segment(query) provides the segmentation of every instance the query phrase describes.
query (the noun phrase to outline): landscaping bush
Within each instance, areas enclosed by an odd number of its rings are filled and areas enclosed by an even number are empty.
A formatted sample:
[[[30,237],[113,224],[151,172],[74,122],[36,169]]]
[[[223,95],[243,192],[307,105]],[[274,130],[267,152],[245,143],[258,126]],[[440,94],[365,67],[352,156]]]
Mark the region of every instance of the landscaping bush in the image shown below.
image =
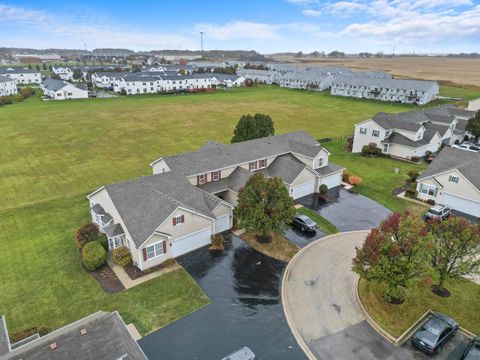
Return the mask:
[[[13,104],[13,97],[11,96],[4,96],[0,97],[0,104],[1,106],[6,105]]]
[[[117,265],[123,267],[132,262],[132,257],[130,252],[127,247],[123,246],[113,249],[112,254],[113,262]]]
[[[348,183],[348,178],[353,175],[354,175],[351,171],[346,169],[347,170],[344,170],[342,177],[342,181]]]
[[[416,181],[416,180],[419,175],[419,173],[418,172],[414,170],[410,170],[407,174],[409,176],[409,180],[412,182]]]
[[[104,249],[108,251],[108,240],[105,234],[101,234],[99,238],[96,240],[100,243]]]
[[[416,183],[412,183],[406,190],[405,193],[405,197],[411,198],[414,199],[417,197],[416,185],[417,185]]]
[[[426,200],[426,204],[427,202],[428,204],[433,206],[434,204],[435,206],[435,201],[433,199],[430,199]]]
[[[220,251],[224,250],[225,246],[224,242],[224,238],[222,234],[215,234],[217,235],[213,235],[212,238],[211,244],[209,250],[214,251]]]
[[[320,193],[322,194],[326,194],[328,191],[328,186],[324,184],[322,184],[319,189]]]
[[[77,246],[81,249],[87,243],[91,241],[99,239],[100,233],[99,229],[97,225],[92,223],[90,223],[81,227],[76,231],[75,236],[75,240],[77,244]]]
[[[83,246],[82,255],[82,260],[84,267],[88,270],[92,271],[98,268],[104,264],[106,257],[106,251],[98,241],[90,241]]]
[[[377,147],[378,146],[374,143],[369,143],[369,144],[362,147],[362,154],[365,156],[375,156],[381,154],[381,149]]]
[[[26,99],[35,94],[35,90],[33,88],[29,87],[24,87],[26,88],[21,88],[19,91],[21,95],[22,95],[24,99]]]
[[[127,93],[125,89],[121,89],[120,94],[121,95],[127,95]]]
[[[420,157],[416,156],[414,156],[409,159],[413,162],[418,162],[420,161]]]
[[[359,176],[355,175],[351,175],[348,179],[348,183],[354,186],[359,185],[363,182],[363,179]]]
[[[14,95],[14,98],[15,102],[23,102],[24,98],[21,93],[18,93]]]
[[[432,155],[433,154],[432,151],[426,151],[425,153],[425,157],[428,157]]]

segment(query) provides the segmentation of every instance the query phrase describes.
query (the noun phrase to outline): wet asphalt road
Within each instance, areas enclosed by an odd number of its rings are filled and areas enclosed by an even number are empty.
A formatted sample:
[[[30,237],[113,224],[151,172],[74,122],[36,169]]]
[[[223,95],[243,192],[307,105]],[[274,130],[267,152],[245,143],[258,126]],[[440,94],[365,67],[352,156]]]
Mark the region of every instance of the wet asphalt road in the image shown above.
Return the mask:
[[[320,196],[316,193],[296,200],[297,203],[317,211],[323,217],[336,226],[340,231],[367,230],[377,227],[391,212],[386,208],[378,203],[362,195],[338,187],[330,190],[325,197]]]
[[[268,257],[251,248],[239,238],[232,236],[230,245],[220,254],[212,254],[205,247],[177,259],[198,283],[212,302],[202,309],[141,339],[139,343],[150,360],[161,359],[192,359],[219,360],[237,349],[247,346],[254,352],[258,359],[306,359],[292,335],[284,316],[280,293],[281,278],[286,263]]]

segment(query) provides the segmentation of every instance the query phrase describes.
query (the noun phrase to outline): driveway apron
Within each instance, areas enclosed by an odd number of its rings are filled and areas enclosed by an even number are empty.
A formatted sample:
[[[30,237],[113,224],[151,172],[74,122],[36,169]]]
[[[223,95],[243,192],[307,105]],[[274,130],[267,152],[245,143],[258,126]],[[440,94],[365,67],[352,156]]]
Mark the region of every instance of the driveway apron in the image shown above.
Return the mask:
[[[280,294],[280,282],[286,263],[273,259],[254,250],[239,238],[232,236],[225,250],[218,254],[209,252],[205,247],[177,259],[193,277],[211,300],[210,304],[196,312],[141,339],[139,343],[150,360],[159,359],[198,359],[213,360],[220,359],[234,351],[245,346],[249,347],[259,359],[307,359],[298,346],[288,326],[283,311]]]

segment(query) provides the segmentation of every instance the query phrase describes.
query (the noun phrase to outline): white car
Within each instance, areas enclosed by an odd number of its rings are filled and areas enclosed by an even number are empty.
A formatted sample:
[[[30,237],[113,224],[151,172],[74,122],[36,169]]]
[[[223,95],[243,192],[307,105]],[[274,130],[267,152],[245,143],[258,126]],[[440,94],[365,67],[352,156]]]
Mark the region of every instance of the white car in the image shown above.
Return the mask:
[[[463,143],[459,145],[453,145],[452,148],[455,148],[461,150],[473,152],[480,152],[480,148],[474,145],[471,145]]]

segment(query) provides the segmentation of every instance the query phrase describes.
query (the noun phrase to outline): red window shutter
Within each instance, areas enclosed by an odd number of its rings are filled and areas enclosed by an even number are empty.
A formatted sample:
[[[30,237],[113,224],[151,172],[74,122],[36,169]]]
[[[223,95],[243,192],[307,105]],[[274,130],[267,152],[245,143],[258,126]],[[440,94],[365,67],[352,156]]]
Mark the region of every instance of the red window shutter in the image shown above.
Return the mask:
[[[166,241],[164,241],[163,244],[163,253],[165,254],[167,252],[166,247]]]
[[[146,261],[147,259],[147,252],[146,248],[144,248],[142,249],[143,253],[143,260]]]
[[[220,181],[221,177],[221,170],[218,170],[218,178]]]
[[[176,224],[176,218],[175,217],[173,218],[172,219],[173,226],[177,225]]]
[[[184,215],[181,215],[181,223],[184,223]]]
[[[201,176],[197,175],[197,185],[201,184],[200,183],[199,177],[200,179],[200,177]]]

